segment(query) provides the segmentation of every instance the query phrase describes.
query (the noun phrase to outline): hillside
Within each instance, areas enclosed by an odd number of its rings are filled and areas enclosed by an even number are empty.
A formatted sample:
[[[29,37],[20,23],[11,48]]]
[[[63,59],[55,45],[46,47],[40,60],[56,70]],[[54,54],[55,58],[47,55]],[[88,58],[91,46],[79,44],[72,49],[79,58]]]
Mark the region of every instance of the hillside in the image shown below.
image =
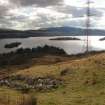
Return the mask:
[[[24,99],[25,103],[27,102],[26,99],[29,99],[29,96],[32,96],[36,98],[37,100],[37,105],[91,105],[104,105],[105,101],[105,52],[101,52],[99,53],[93,53],[88,55],[84,55],[80,56],[80,55],[71,58],[71,56],[69,57],[55,56],[48,55],[44,56],[39,59],[40,63],[39,64],[34,62],[34,58],[33,61],[33,65],[25,67],[24,69],[19,67],[18,65],[16,66],[14,66],[8,67],[9,78],[6,79],[13,79],[14,77],[15,83],[24,84],[24,78],[30,78],[29,80],[33,80],[31,78],[39,78],[40,76],[40,80],[43,81],[43,79],[47,78],[48,80],[52,78],[53,82],[56,78],[56,81],[61,79],[62,83],[60,86],[58,81],[58,87],[49,89],[48,88],[43,90],[43,87],[41,90],[34,88],[36,89],[31,89],[24,94],[19,90],[15,89],[12,87],[5,86],[0,86],[0,105],[29,105],[27,104],[19,104],[22,103],[18,100],[22,100]],[[51,64],[51,60],[57,59],[58,58],[64,59],[64,61],[60,60],[59,62],[56,62]],[[4,69],[4,74],[7,68],[1,68],[2,72]],[[20,80],[19,77],[19,76],[21,76]],[[44,62],[44,64],[42,63],[40,62]],[[5,96],[5,101],[4,99]],[[49,63],[50,61],[50,65]],[[11,69],[11,73],[10,71]]]
[[[81,28],[69,27],[51,27],[53,28],[48,28],[42,29],[44,28],[37,30],[18,30],[4,29],[0,29],[0,39],[5,38],[23,38],[32,37],[36,37],[40,36],[38,37],[43,36],[76,36],[85,35],[86,30]],[[90,33],[88,34],[93,35],[104,36],[105,34],[105,30],[95,29],[90,29],[89,31]]]

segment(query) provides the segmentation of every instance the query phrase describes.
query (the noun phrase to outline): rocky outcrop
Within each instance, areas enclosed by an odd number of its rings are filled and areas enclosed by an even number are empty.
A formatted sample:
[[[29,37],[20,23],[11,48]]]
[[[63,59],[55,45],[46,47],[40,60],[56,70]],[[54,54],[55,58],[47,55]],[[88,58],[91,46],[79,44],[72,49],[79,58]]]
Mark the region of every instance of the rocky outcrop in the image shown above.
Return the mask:
[[[13,88],[19,90],[26,89],[30,89],[45,90],[57,88],[61,85],[62,85],[63,81],[59,79],[57,79],[53,77],[42,77],[30,78],[19,75],[15,76],[12,76],[2,80],[0,80],[0,86],[6,86],[10,88]]]

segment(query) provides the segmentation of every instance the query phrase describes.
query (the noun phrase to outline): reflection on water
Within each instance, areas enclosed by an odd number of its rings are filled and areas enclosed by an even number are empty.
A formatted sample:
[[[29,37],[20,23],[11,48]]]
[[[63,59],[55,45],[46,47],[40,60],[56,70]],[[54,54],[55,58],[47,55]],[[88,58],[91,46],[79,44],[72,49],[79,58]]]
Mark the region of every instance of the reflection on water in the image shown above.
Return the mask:
[[[70,40],[66,41],[48,40],[51,38],[56,38],[54,37],[35,37],[20,39],[4,39],[0,40],[0,53],[13,51],[17,49],[18,48],[10,49],[5,49],[4,46],[5,44],[15,42],[19,42],[23,43],[17,48],[23,47],[24,48],[31,48],[39,46],[43,46],[47,44],[48,45],[54,46],[62,48],[69,54],[76,54],[82,52],[84,52],[86,49],[86,37],[84,36],[78,36],[80,37],[76,36],[81,39],[83,40],[76,40],[78,41],[74,40],[75,41],[71,40],[73,41]],[[99,39],[105,37],[103,36],[90,36],[89,39],[89,50],[105,50],[105,41],[99,41]]]

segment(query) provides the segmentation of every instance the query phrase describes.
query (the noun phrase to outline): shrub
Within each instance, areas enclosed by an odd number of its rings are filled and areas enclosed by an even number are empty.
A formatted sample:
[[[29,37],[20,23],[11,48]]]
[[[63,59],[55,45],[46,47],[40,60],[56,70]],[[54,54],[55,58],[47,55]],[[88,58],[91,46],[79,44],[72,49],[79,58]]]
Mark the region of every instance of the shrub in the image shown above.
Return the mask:
[[[65,69],[61,71],[60,74],[62,76],[64,76],[68,74],[69,73],[69,69]]]
[[[30,89],[30,88],[24,86],[19,90],[24,94],[25,94],[29,93]]]

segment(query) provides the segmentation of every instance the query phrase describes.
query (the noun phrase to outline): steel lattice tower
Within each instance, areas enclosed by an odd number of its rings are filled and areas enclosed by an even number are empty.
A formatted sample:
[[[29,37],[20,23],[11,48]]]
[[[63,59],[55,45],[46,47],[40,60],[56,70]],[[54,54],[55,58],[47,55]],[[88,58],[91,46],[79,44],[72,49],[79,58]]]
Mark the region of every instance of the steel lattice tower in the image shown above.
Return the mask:
[[[86,53],[90,52],[89,51],[89,33],[90,29],[89,31],[90,27],[90,0],[87,0],[87,1],[86,5],[87,3],[86,11],[86,19],[87,17],[86,22],[86,38],[87,36],[86,41]]]

